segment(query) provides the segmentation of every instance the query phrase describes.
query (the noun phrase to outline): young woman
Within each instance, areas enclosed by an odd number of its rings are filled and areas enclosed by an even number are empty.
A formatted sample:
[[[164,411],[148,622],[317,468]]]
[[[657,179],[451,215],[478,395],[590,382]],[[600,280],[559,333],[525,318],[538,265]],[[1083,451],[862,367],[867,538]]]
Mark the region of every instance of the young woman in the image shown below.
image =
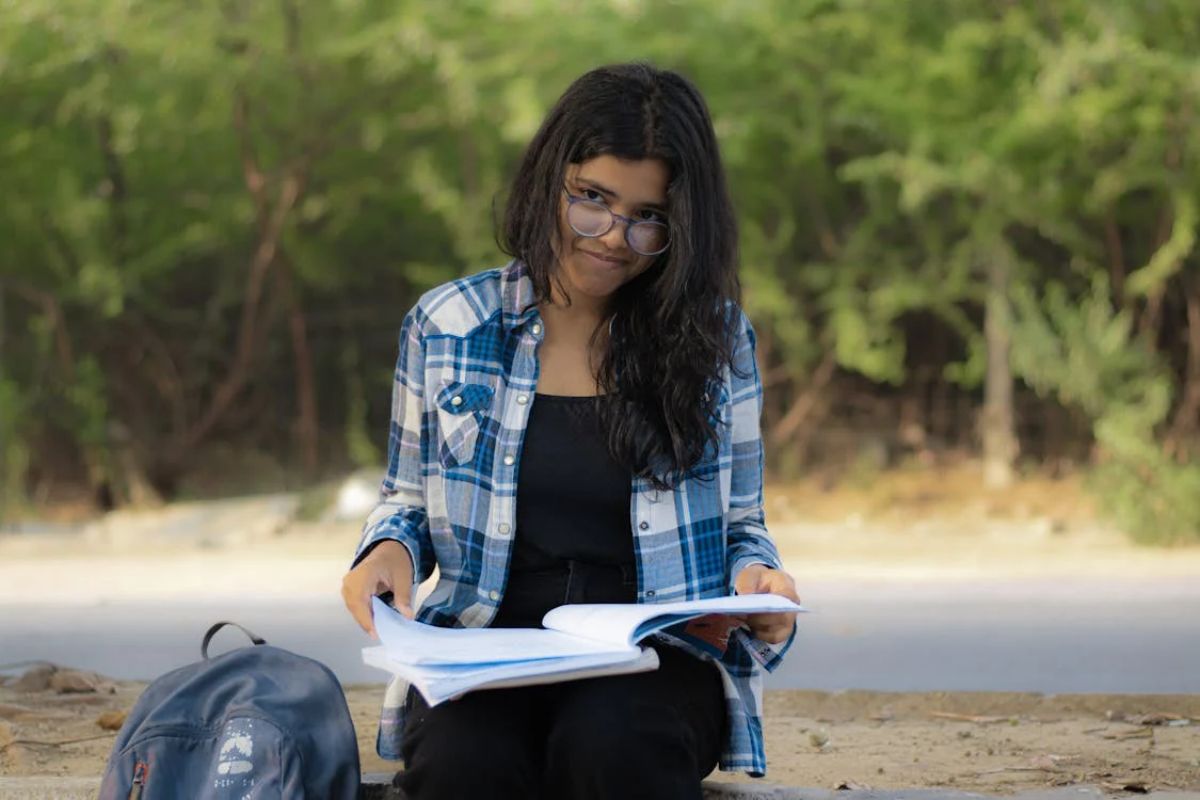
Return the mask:
[[[425,294],[403,321],[394,390],[388,471],[342,593],[360,626],[371,632],[370,596],[393,590],[395,607],[412,618],[412,586],[439,570],[437,585],[414,617],[441,626],[538,626],[546,610],[571,602],[658,602],[767,591],[799,599],[763,524],[761,394],[751,326],[737,305],[736,230],[711,120],[698,89],[677,73],[634,64],[597,69],[580,77],[557,102],[529,146],[513,184],[501,233],[511,263],[437,288]],[[662,666],[653,672],[473,693],[431,709],[402,682],[388,687],[378,741],[380,755],[406,761],[397,781],[410,797],[699,798],[701,778],[715,766],[762,775],[761,669],[776,666],[794,633],[794,614],[763,614],[675,631],[654,641]]]

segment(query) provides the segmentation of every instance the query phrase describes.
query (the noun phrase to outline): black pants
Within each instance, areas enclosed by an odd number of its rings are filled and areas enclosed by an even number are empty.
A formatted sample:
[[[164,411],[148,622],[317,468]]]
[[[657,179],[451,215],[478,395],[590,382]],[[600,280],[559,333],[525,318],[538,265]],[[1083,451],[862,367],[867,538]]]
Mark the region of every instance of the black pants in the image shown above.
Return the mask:
[[[723,741],[726,716],[724,691],[717,668],[676,648],[655,643],[661,666],[655,671],[517,688],[476,691],[430,709],[417,692],[410,690],[402,753],[407,768],[395,778],[410,800],[469,798],[654,799],[701,798],[701,779],[715,767]],[[573,596],[592,602],[615,593],[603,585],[621,577],[575,565],[566,576],[512,576],[499,624],[522,624],[523,612],[534,608],[533,595],[556,595],[550,608]]]

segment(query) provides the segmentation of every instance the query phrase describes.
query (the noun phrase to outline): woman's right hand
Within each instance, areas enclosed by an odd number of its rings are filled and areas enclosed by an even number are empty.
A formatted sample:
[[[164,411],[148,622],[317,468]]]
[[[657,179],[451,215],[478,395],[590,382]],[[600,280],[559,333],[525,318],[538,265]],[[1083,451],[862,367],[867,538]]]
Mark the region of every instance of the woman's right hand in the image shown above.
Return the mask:
[[[371,601],[373,597],[389,590],[393,593],[393,606],[407,618],[412,619],[415,614],[411,605],[411,598],[414,575],[412,561],[405,546],[394,540],[384,540],[378,544],[352,569],[343,577],[342,594],[345,605],[359,625],[367,632],[375,636]]]

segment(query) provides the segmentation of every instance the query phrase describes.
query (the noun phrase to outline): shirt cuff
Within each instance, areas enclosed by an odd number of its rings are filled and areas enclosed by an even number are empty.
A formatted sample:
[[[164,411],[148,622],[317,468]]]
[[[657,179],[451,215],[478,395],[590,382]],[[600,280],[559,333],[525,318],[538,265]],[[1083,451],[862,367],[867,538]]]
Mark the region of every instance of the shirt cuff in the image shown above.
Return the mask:
[[[798,623],[794,623],[792,630],[787,640],[781,643],[774,644],[755,638],[747,633],[746,636],[749,641],[748,649],[753,658],[768,672],[774,671],[782,662],[784,656],[790,648],[794,641],[798,631]]]
[[[413,567],[414,579],[414,585],[417,581],[419,568],[418,551],[416,545],[403,535],[402,531],[396,528],[390,528],[381,526],[381,527],[362,539],[350,567],[352,569],[356,566],[379,544],[385,541],[397,541],[405,547]]]

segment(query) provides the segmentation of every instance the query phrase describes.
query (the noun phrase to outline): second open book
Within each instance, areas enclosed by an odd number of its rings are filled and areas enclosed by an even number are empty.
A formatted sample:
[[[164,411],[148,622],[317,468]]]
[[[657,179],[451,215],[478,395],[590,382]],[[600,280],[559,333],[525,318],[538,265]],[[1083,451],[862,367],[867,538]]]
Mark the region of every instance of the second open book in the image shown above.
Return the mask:
[[[562,681],[657,669],[658,661],[655,651],[637,644],[647,637],[679,623],[687,623],[685,639],[716,655],[724,650],[730,630],[743,624],[734,615],[768,612],[801,612],[806,609],[779,595],[757,594],[658,604],[575,604],[556,607],[543,617],[544,629],[441,628],[409,620],[378,598],[373,599],[374,622],[381,644],[363,649],[363,662],[404,677],[418,689],[430,706],[473,690]]]

